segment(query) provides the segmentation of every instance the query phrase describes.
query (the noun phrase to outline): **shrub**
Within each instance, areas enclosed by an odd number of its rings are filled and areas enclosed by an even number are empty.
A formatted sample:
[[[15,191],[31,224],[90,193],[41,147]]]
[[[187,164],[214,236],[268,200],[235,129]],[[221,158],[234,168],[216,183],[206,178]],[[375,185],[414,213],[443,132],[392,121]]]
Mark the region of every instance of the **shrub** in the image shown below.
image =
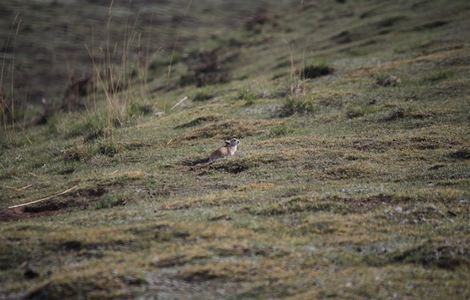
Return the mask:
[[[151,105],[134,102],[131,102],[128,108],[128,115],[132,117],[142,116],[151,114],[153,111],[153,109]]]
[[[281,107],[279,115],[281,117],[287,117],[296,114],[307,114],[316,112],[318,109],[317,105],[311,100],[310,99],[289,97],[290,98],[287,98],[283,106]]]
[[[254,104],[254,102],[257,96],[256,95],[251,89],[247,88],[239,90],[237,97],[238,100],[245,100],[245,105],[249,106],[250,105]]]
[[[82,136],[91,137],[90,140],[103,135],[102,134],[106,126],[106,118],[102,117],[98,115],[89,115],[84,121],[73,124],[69,130],[67,136],[72,137]]]
[[[334,69],[328,66],[324,63],[320,63],[322,64],[314,65],[309,65],[305,66],[301,71],[300,69],[300,74],[299,74],[302,79],[311,79],[332,74],[334,71]]]
[[[109,141],[105,141],[107,142],[102,142],[98,145],[97,152],[99,154],[107,156],[112,157],[118,153],[118,147],[113,143]]]

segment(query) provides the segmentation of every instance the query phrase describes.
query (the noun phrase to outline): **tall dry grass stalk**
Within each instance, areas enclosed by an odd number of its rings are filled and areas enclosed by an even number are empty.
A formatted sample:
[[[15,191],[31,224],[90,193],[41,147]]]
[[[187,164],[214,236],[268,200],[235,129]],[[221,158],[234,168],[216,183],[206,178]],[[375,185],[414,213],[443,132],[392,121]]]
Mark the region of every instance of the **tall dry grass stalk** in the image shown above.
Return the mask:
[[[4,47],[5,49],[12,48],[11,55],[10,57],[6,50],[2,54],[0,73],[0,117],[4,131],[11,130],[15,130],[16,113],[17,105],[15,101],[15,43],[19,35],[20,27],[22,23],[21,15],[18,12],[15,16],[11,24],[8,36]]]
[[[92,61],[93,71],[96,87],[92,93],[93,105],[92,110],[97,110],[99,105],[97,99],[103,95],[106,102],[105,111],[100,117],[105,118],[108,135],[112,139],[112,128],[123,125],[129,116],[128,111],[130,104],[138,99],[143,99],[148,98],[149,94],[148,82],[149,44],[149,39],[147,41],[143,60],[133,55],[133,50],[137,48],[139,49],[143,47],[142,34],[136,30],[137,18],[130,24],[126,24],[122,40],[113,42],[112,29],[113,6],[114,2],[112,0],[108,8],[108,13],[105,30],[105,41],[101,44],[95,46],[95,39],[93,34],[91,48],[86,46],[87,50]],[[88,107],[86,111],[91,111]]]

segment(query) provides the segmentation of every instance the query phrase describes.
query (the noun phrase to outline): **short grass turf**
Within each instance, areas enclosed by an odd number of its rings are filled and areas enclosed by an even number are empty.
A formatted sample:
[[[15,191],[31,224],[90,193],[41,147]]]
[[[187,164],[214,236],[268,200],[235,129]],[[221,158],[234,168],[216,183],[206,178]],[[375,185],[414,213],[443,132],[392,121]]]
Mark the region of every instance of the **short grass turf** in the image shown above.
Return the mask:
[[[96,115],[89,113],[58,114],[48,125],[2,132],[0,163],[0,298],[55,299],[77,298],[246,299],[284,298],[289,299],[343,298],[469,299],[470,281],[470,113],[470,4],[466,1],[435,1],[324,1],[284,6],[283,2],[267,11],[261,22],[250,23],[224,36],[217,47],[238,52],[234,60],[220,62],[231,77],[226,81],[198,87],[199,76],[191,72],[191,62],[183,59],[175,64],[172,76],[153,76],[148,84],[156,89],[145,102],[155,111],[165,111],[164,116],[135,116],[106,134],[91,135],[87,128],[97,128]],[[234,136],[241,139],[240,151],[233,157],[205,167],[197,164],[226,139]],[[15,209],[6,207],[59,193],[73,187],[72,191],[39,203]],[[186,95],[189,99],[173,110],[169,109]]]

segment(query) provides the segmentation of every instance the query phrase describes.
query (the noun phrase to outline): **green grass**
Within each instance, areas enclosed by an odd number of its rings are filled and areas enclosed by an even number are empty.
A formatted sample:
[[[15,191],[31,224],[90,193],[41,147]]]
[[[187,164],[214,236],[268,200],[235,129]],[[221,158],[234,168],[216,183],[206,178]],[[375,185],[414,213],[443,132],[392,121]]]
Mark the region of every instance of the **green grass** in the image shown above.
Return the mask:
[[[247,88],[243,88],[238,92],[237,99],[240,100],[244,100],[245,102],[245,106],[249,106],[254,104],[257,97],[257,96],[251,89]]]
[[[225,25],[228,17],[239,16],[231,1],[221,15],[206,10],[206,3],[193,3],[188,16],[195,19],[191,26],[176,21],[187,50],[176,46],[171,73],[166,69],[168,61],[157,56],[151,62],[146,91],[139,82],[112,96],[126,104],[117,125],[103,95],[97,94],[85,99],[96,108],[74,113],[57,112],[48,124],[13,128],[0,132],[0,298],[58,299],[69,298],[111,299],[142,298],[260,299],[273,298],[310,299],[338,298],[343,299],[369,298],[464,299],[470,297],[470,238],[469,85],[468,5],[466,1],[437,1],[382,4],[368,1],[322,1],[320,5],[277,2],[263,11],[256,10],[257,3],[242,1],[236,5],[257,13],[238,28]],[[190,70],[197,70],[199,54],[213,51],[232,80],[207,86],[180,85],[180,78]],[[207,166],[196,165],[232,136],[242,140],[238,154]],[[303,62],[327,61],[335,73],[303,80],[295,71]],[[49,200],[12,210],[7,207],[53,195]],[[400,84],[383,84],[392,76],[400,79]],[[217,37],[209,37],[218,28]],[[188,100],[173,106],[186,96]],[[158,116],[150,112],[166,112]],[[184,12],[174,9],[177,16]]]
[[[209,91],[205,90],[200,90],[202,91],[198,91],[193,97],[193,101],[200,102],[206,101],[211,99],[215,96]]]

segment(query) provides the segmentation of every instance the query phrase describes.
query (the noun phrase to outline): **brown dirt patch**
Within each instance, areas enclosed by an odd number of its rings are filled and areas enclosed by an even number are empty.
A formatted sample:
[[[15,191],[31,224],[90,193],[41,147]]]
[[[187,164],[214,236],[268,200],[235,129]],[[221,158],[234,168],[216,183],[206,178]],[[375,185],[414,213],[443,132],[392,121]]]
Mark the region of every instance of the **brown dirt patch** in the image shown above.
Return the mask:
[[[90,204],[106,193],[107,191],[104,187],[99,186],[97,187],[81,189],[69,194],[55,197],[43,202],[27,206],[10,209],[6,208],[0,210],[0,222],[5,221],[5,222],[31,218],[36,217],[58,215],[56,214],[64,213],[69,209],[78,207],[84,209],[88,208]]]
[[[31,218],[34,217],[44,216],[48,216],[57,214],[57,212],[53,211],[44,212],[40,213],[33,213],[25,212],[24,209],[20,208],[15,208],[17,209],[4,209],[0,210],[0,222],[7,222],[14,221]]]

